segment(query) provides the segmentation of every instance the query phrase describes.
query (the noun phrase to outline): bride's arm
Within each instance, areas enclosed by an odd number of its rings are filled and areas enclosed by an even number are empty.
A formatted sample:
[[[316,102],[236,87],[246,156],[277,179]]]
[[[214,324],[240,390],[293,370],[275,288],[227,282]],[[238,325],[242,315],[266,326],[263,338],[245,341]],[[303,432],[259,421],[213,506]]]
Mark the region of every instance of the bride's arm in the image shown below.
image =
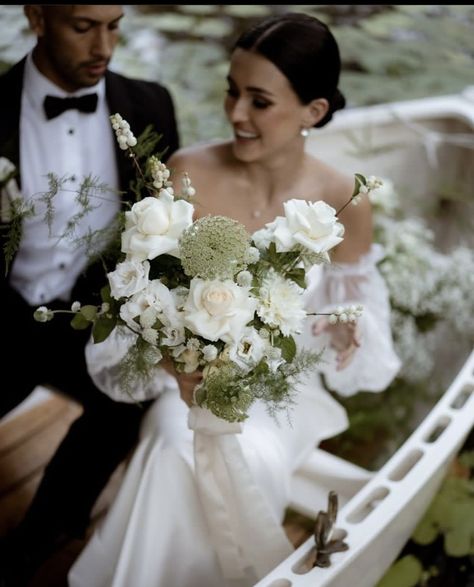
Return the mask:
[[[177,388],[177,383],[175,378],[161,366],[154,367],[153,377],[146,379],[136,378],[132,389],[128,389],[123,379],[122,362],[138,336],[125,326],[117,326],[103,342],[95,343],[90,339],[86,346],[85,353],[87,366],[90,377],[98,388],[112,399],[119,402],[130,403],[155,399],[166,388]]]
[[[308,307],[310,312],[331,312],[338,306],[357,304],[363,306],[363,312],[356,324],[350,323],[331,325],[325,317],[316,319],[307,333],[306,344],[316,344],[326,349],[321,369],[330,387],[342,395],[350,395],[360,390],[381,391],[388,385],[400,368],[400,362],[394,351],[390,325],[390,305],[387,287],[376,265],[383,257],[382,246],[372,244],[372,217],[370,203],[365,197],[357,206],[348,205],[338,217],[345,227],[344,241],[333,251],[332,263],[322,269],[322,276],[308,299]]]

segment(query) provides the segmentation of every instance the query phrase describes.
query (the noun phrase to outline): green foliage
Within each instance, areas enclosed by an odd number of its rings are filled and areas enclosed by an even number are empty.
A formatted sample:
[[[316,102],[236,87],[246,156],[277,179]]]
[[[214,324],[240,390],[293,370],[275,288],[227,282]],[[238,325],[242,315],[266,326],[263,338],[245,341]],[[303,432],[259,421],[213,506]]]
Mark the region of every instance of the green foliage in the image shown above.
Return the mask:
[[[10,210],[11,218],[9,223],[1,227],[6,233],[3,245],[3,252],[5,260],[5,273],[8,274],[9,268],[17,250],[19,248],[22,236],[22,228],[24,219],[34,216],[35,212],[33,205],[21,200],[14,200],[10,202]]]
[[[168,145],[158,152],[156,150],[157,146],[163,136],[153,129],[153,125],[149,124],[137,138],[137,144],[134,148],[136,169],[137,173],[131,182],[129,188],[135,197],[134,201],[139,201],[144,197],[155,191],[152,185],[153,180],[149,174],[146,163],[150,156],[154,154],[160,161],[168,149]],[[143,174],[141,170],[146,170]]]
[[[430,585],[430,577],[436,577],[435,585],[443,585],[445,580],[453,580],[453,573],[457,573],[458,584],[452,582],[448,584],[465,585],[463,578],[467,576],[466,561],[471,560],[474,553],[474,480],[472,476],[474,468],[474,450],[462,450],[457,459],[456,466],[451,469],[424,515],[413,532],[412,539],[405,548],[402,556],[388,570],[376,587],[409,587],[417,585]],[[468,439],[465,444],[470,447],[473,443]]]
[[[414,542],[423,545],[431,544],[439,534],[444,535],[444,546],[446,554],[453,557],[460,557],[474,554],[474,480],[452,477],[448,477],[444,482],[440,490],[434,499],[425,515],[418,525],[413,534],[412,538]]]
[[[335,394],[337,401],[343,405],[348,412],[349,420],[349,428],[341,434],[325,442],[326,449],[363,467],[373,470],[378,470],[386,461],[405,441],[413,429],[415,415],[428,411],[439,396],[441,392],[435,393],[428,389],[427,385],[411,382],[397,377],[383,393],[377,394],[362,391],[353,396],[345,398]]]
[[[376,587],[415,587],[419,582],[422,575],[423,567],[417,558],[412,555],[407,555],[395,562]]]

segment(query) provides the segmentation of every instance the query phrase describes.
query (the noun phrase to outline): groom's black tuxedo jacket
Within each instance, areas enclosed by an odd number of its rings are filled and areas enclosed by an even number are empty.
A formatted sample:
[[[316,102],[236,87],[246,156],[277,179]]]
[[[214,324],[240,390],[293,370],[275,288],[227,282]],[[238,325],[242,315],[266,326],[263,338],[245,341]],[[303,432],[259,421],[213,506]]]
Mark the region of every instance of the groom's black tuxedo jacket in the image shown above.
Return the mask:
[[[118,113],[129,122],[131,129],[135,136],[139,136],[149,124],[153,124],[155,131],[163,136],[156,149],[160,151],[167,149],[164,161],[179,147],[179,141],[173,104],[168,90],[157,83],[141,80],[136,80],[108,71],[105,76],[106,88],[106,99],[111,114]],[[21,166],[29,163],[20,161],[19,126],[25,58],[0,77],[0,95],[2,99],[2,106],[0,110],[0,157],[5,157],[15,164],[19,172],[18,182],[21,187]],[[80,277],[74,292],[75,299],[86,301],[84,297],[104,281],[103,270],[89,268],[87,276]],[[126,191],[134,174],[132,166],[114,140],[120,181],[120,189]],[[6,286],[4,253],[0,251],[0,293]],[[1,244],[3,249],[3,229],[0,234]]]

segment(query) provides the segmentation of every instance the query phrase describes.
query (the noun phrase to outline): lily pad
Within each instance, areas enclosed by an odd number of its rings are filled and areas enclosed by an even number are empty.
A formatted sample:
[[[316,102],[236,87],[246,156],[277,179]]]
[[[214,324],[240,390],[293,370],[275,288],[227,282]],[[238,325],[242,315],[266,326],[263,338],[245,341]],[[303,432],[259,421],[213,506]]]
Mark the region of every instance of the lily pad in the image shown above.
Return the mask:
[[[377,585],[376,587],[416,587],[421,579],[423,568],[419,560],[415,557],[411,555],[407,555],[396,562],[392,566]]]

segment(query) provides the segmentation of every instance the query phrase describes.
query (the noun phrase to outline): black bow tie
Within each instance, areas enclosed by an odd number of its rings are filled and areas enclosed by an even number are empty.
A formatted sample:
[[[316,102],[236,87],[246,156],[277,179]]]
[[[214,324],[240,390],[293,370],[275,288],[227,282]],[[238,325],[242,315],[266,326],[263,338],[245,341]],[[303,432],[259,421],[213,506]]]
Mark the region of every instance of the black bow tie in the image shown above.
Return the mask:
[[[44,108],[47,119],[49,120],[58,116],[65,111],[69,109],[76,109],[82,112],[89,113],[95,112],[98,100],[98,96],[95,92],[91,94],[87,94],[79,97],[71,97],[61,98],[47,95],[44,100]]]

